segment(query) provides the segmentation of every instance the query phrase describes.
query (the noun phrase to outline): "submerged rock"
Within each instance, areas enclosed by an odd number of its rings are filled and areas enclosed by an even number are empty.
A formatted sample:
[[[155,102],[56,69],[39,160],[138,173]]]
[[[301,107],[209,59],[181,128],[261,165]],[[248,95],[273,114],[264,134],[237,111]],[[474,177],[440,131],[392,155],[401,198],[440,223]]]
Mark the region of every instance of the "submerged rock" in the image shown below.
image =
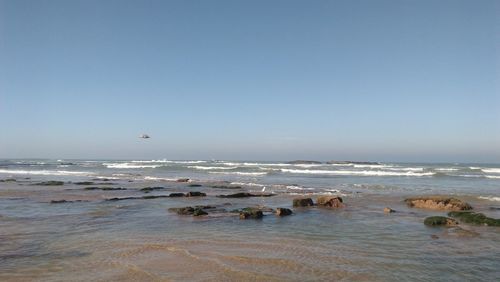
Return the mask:
[[[384,213],[388,214],[386,213],[392,213],[396,212],[396,211],[388,207],[385,207],[384,209]]]
[[[176,180],[178,181],[176,182],[189,182],[190,179],[188,178],[181,178]]]
[[[424,224],[430,226],[454,226],[458,225],[458,222],[455,220],[451,218],[440,216],[430,216],[432,217],[428,217],[424,220]]]
[[[169,197],[183,197],[187,196],[183,193],[173,193],[169,194]]]
[[[439,210],[453,210],[457,211],[464,210],[469,210],[473,208],[467,203],[455,198],[443,196],[428,196],[426,197],[421,197],[411,198],[405,199],[405,201],[409,207],[410,207]]]
[[[188,187],[202,187],[202,184],[189,184]]]
[[[84,181],[82,182],[75,182],[72,184],[79,185],[94,185],[94,182],[88,181]]]
[[[161,190],[166,188],[163,187],[144,187],[146,188],[142,188],[139,190],[145,193],[147,193],[157,190]]]
[[[241,186],[233,185],[212,185],[209,187],[219,189],[242,189],[242,187]]]
[[[318,161],[304,160],[295,160],[293,161],[287,162],[287,164],[321,164],[323,163]]]
[[[287,208],[277,208],[276,211],[276,215],[279,216],[287,216],[292,214],[293,213],[292,210],[291,210]]]
[[[206,194],[201,192],[195,191],[193,192],[192,190],[190,193],[189,191],[186,195],[186,197],[202,197],[206,196]]]
[[[208,215],[207,209],[208,210],[214,209],[217,207],[211,206],[196,206],[192,207],[190,206],[186,206],[188,207],[174,208],[169,208],[168,211],[177,213],[179,215],[190,215],[195,216]]]
[[[303,207],[314,206],[314,203],[312,199],[310,198],[294,198],[293,201],[293,206],[296,207]]]
[[[34,185],[49,186],[59,186],[64,185],[64,182],[62,181],[44,181],[46,182],[42,182],[34,184]]]
[[[67,203],[82,202],[86,202],[88,201],[80,200],[73,200],[75,201],[67,200],[51,200],[50,203],[53,204]]]
[[[95,187],[91,186],[93,187],[87,187],[83,189],[88,190],[101,190],[105,191],[122,190],[127,190],[127,188],[115,187]]]
[[[217,197],[222,198],[237,198],[254,197],[269,197],[277,195],[275,194],[253,194],[245,192],[241,192],[239,193],[232,194],[226,195],[217,195]]]
[[[240,219],[259,219],[263,217],[264,216],[263,211],[257,208],[244,208],[239,214]]]
[[[0,180],[0,182],[16,182],[17,180],[13,178],[6,178],[8,179],[4,179]]]
[[[321,196],[317,198],[317,205],[320,206],[328,207],[333,208],[340,208],[345,207],[345,206],[341,197],[333,196]]]
[[[461,221],[465,223],[473,224],[477,225],[496,226],[500,226],[500,219],[496,219],[488,217],[481,213],[471,212],[461,212],[453,211],[455,212],[450,212],[449,211],[448,216],[459,219]]]

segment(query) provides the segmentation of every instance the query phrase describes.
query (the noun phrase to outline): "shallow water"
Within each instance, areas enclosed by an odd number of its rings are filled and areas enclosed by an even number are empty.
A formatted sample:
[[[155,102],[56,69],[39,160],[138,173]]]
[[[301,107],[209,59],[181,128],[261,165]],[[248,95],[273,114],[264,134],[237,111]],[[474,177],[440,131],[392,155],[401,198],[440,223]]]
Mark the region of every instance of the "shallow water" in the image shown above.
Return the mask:
[[[498,166],[491,165],[425,164],[386,164],[356,167],[328,165],[291,165],[274,162],[260,163],[211,161],[205,162],[137,161],[21,160],[5,160],[0,163],[0,179],[16,178],[15,182],[0,182],[0,280],[101,281],[117,280],[132,281],[291,281],[390,281],[405,280],[428,281],[446,280],[461,281],[491,281],[500,279],[500,228],[461,224],[461,228],[430,228],[423,225],[423,219],[430,215],[444,215],[444,212],[408,208],[403,201],[406,196],[429,194],[451,194],[470,203],[476,210],[496,218],[500,217],[500,180],[496,178]],[[167,208],[200,205],[217,205],[228,210],[250,206],[291,207],[292,199],[298,195],[318,196],[322,194],[341,195],[346,205],[344,209],[296,208],[292,216],[280,218],[270,213],[260,220],[240,220],[237,214],[214,213],[201,217],[182,216],[169,212]],[[104,201],[108,198],[165,194],[201,190],[208,197],[140,199]],[[274,197],[233,199],[214,196],[245,191],[260,192],[265,186],[265,192],[277,193]],[[89,186],[123,187],[128,189],[114,191],[84,190]],[[41,186],[35,184],[48,180],[65,180],[63,186]],[[76,181],[112,182],[112,185],[74,185]],[[242,187],[234,189],[211,188],[214,183]],[[165,188],[146,194],[138,189],[159,186]],[[81,202],[50,204],[51,200],[62,199]],[[383,214],[386,205],[396,210],[394,214]],[[179,183],[174,180],[185,177],[192,180],[187,183]],[[307,171],[295,172],[281,171],[282,168]],[[196,182],[202,187],[188,187]],[[396,171],[400,174],[383,174]]]

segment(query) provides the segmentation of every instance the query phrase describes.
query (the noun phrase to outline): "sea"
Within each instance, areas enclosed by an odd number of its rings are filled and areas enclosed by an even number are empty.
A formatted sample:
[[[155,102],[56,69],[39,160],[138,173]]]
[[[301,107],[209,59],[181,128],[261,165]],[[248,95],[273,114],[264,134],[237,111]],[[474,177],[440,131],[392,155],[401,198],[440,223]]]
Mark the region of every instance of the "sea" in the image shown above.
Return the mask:
[[[403,201],[410,196],[445,195],[466,201],[477,211],[494,218],[500,218],[500,164],[441,163],[309,162],[202,160],[98,160],[4,159],[0,161],[0,281],[500,281],[500,227],[473,225],[461,222],[457,227],[430,227],[423,224],[425,217],[436,215],[447,216],[445,211],[410,208]],[[334,209],[315,207],[294,208],[291,201],[298,197],[310,197],[315,201],[321,195],[340,196],[345,207]],[[203,216],[179,215],[171,209],[197,205],[217,207]],[[235,210],[256,206],[265,212],[262,219],[241,219]],[[224,198],[219,196],[247,192],[253,195],[271,195],[267,197]],[[203,192],[205,197],[167,197],[172,193]],[[277,208],[290,208],[294,214],[284,217],[277,216],[271,211]],[[393,209],[395,213],[384,213],[385,206]]]

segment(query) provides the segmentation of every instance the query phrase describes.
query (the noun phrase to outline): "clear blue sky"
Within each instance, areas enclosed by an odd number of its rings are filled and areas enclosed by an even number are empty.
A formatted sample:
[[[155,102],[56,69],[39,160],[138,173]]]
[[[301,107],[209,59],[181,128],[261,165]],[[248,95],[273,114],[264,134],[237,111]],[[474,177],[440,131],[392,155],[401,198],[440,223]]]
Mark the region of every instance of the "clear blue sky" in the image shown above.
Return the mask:
[[[100,158],[239,159],[281,160],[298,159],[350,159],[354,160],[500,162],[500,1],[421,0],[271,1],[204,1],[108,1],[46,1],[0,0],[0,157]],[[146,141],[137,137],[146,132],[153,137]]]

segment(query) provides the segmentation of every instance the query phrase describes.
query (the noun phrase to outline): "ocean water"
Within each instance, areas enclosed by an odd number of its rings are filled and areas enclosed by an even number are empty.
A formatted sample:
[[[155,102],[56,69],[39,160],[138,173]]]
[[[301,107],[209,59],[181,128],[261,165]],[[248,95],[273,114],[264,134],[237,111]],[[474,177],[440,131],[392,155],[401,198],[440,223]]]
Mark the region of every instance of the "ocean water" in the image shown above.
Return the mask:
[[[419,195],[450,195],[469,202],[475,210],[500,219],[500,166],[492,164],[421,164],[390,163],[368,164],[351,163],[323,164],[291,164],[279,162],[200,160],[184,161],[162,160],[0,160],[0,201],[0,281],[7,281],[266,281],[494,281],[500,280],[500,228],[460,224],[460,228],[430,228],[423,224],[424,218],[431,215],[445,215],[445,212],[408,208],[403,201],[407,197]],[[182,216],[169,212],[169,208],[199,205],[213,205],[226,210],[255,206],[292,208],[292,198],[307,195],[314,199],[320,195],[339,195],[347,207],[336,210],[317,208],[296,208],[292,216],[278,217],[268,212],[261,220],[240,220],[237,214],[217,212],[202,217]],[[145,199],[141,197],[189,191],[206,192],[206,197],[161,198]],[[237,192],[272,193],[273,197],[221,198],[215,196]],[[57,186],[44,186],[39,183],[52,180],[65,182]],[[84,189],[89,187],[119,187],[123,190]],[[147,194],[139,189],[146,187],[162,187]],[[391,207],[396,213],[384,214],[383,207]],[[106,199],[132,197],[128,200],[110,201]],[[94,182],[87,185],[77,185],[82,181]],[[50,203],[59,200],[69,201],[65,203]],[[177,182],[183,178],[188,178],[189,182]]]

